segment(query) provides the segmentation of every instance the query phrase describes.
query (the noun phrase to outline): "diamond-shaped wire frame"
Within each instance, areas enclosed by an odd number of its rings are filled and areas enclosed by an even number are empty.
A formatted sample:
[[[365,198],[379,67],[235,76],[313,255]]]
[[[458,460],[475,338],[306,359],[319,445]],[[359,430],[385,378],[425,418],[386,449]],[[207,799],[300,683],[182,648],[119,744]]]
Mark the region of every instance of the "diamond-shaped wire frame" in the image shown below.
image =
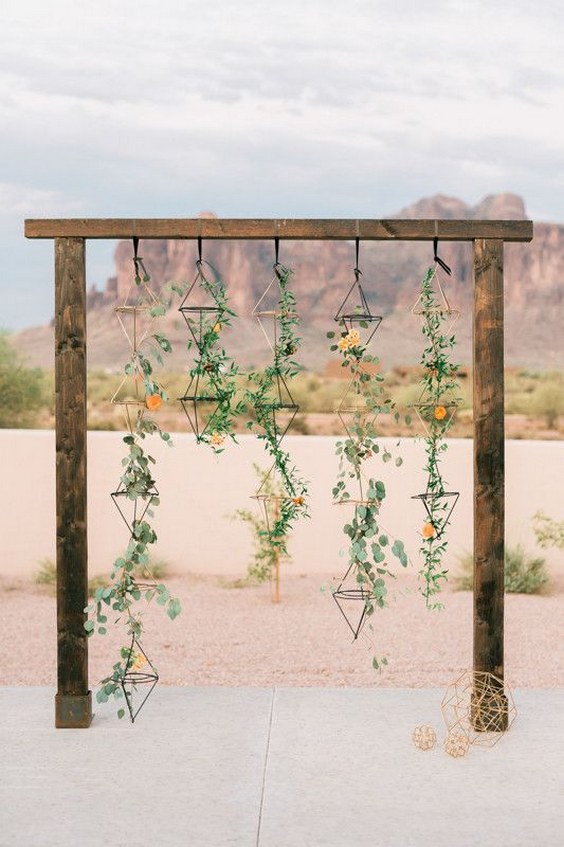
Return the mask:
[[[146,409],[145,389],[142,375],[139,370],[134,374],[128,374],[123,378],[111,399],[111,404],[122,408],[126,425],[130,432],[133,433],[137,422],[144,416]]]
[[[440,491],[438,492],[427,492],[412,496],[411,499],[420,500],[425,507],[427,519],[432,525],[434,530],[433,539],[437,540],[441,537],[449,524],[452,513],[460,495],[460,492],[450,492]]]
[[[358,638],[367,620],[371,594],[370,590],[364,584],[359,584],[356,578],[357,564],[352,561],[337,588],[332,592],[333,598],[353,636],[353,641]]]
[[[218,324],[224,312],[208,289],[213,286],[221,284],[219,276],[213,266],[200,260],[196,263],[197,272],[178,310],[182,315],[194,341],[201,354],[204,347],[204,336]],[[206,266],[215,277],[211,283],[207,278],[205,270]]]
[[[447,297],[445,290],[445,283],[452,280],[436,262],[433,269],[432,283],[434,284],[434,291],[437,305],[429,310],[423,307],[422,303],[423,293],[419,295],[411,310],[412,314],[420,317],[424,320],[429,315],[435,315],[447,321],[444,334],[449,335],[452,331],[461,314],[460,310],[452,307]]]
[[[353,330],[357,330],[361,338],[359,348],[366,349],[371,341],[382,320],[381,316],[374,315],[371,311],[360,280],[360,271],[355,270],[355,279],[334,318],[337,323],[345,329],[344,336]]]
[[[139,642],[135,636],[133,636],[128,655],[125,661],[125,670],[121,680],[121,687],[124,695],[131,721],[133,723],[160,679],[158,673]],[[150,686],[139,704],[135,708],[134,695],[139,693],[139,686]]]
[[[300,495],[294,496],[290,495],[285,489],[275,463],[274,463],[264,477],[259,487],[255,493],[251,498],[257,500],[263,513],[269,536],[272,535],[273,528],[280,515],[280,508],[282,503],[287,502],[292,502],[298,507],[304,505],[305,501],[304,497]]]
[[[154,484],[145,492],[134,499],[130,498],[121,482],[117,490],[111,493],[111,497],[117,509],[129,530],[133,536],[134,526],[142,520],[155,499],[159,497],[159,493]]]
[[[147,282],[143,281],[138,285],[132,282],[123,303],[114,307],[114,312],[124,334],[132,351],[136,351],[148,336],[155,319],[150,311],[161,305],[160,300]]]
[[[284,312],[280,310],[279,305],[282,294],[280,287],[280,280],[276,265],[274,269],[274,274],[252,311],[252,316],[256,318],[258,324],[272,352],[275,353],[278,340],[278,331],[279,319],[283,317],[298,318],[297,312]],[[285,351],[286,355],[292,355],[294,350]]]
[[[270,420],[271,429],[277,434],[277,443],[280,443],[290,428],[299,410],[299,406],[295,401],[292,395],[285,379],[281,374],[277,374],[275,383],[270,397],[265,398],[264,402],[255,405],[257,412],[257,420],[266,415]]]
[[[361,430],[365,435],[376,436],[375,422],[380,410],[375,410],[368,402],[365,394],[359,389],[357,381],[353,379],[348,385],[337,407],[336,412],[348,436],[351,440],[359,436]]]
[[[191,379],[190,383],[183,396],[178,398],[189,422],[192,430],[198,442],[206,435],[214,432],[214,424],[224,400],[224,396],[214,392],[210,387],[201,383],[200,376],[196,375]]]
[[[468,736],[470,743],[477,746],[493,746],[511,726],[516,716],[517,712],[511,691],[500,678],[488,672],[467,670],[448,687],[441,704],[442,713],[448,733],[459,729]]]

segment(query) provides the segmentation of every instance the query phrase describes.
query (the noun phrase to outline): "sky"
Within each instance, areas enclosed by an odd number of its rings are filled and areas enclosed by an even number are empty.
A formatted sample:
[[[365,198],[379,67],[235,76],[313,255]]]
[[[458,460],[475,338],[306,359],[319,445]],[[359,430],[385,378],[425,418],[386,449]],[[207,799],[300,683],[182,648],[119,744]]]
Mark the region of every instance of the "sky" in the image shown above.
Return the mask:
[[[529,218],[563,223],[564,169],[564,4],[559,0],[394,0],[212,0],[208,3],[192,0],[2,0],[0,16],[0,326],[14,330],[50,320],[53,312],[53,243],[23,239],[25,217],[193,217],[205,209],[226,217],[386,217],[422,198],[442,193],[474,205],[489,194],[508,191],[523,196]],[[102,288],[113,267],[114,242],[88,242],[87,282]]]

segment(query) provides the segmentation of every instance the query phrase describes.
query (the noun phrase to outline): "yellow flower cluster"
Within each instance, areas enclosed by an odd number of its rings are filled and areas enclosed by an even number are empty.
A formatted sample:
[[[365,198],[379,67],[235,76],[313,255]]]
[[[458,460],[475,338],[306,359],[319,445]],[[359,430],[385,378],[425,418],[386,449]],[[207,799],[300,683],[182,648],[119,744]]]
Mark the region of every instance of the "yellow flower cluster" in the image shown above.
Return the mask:
[[[135,672],[141,670],[147,663],[145,656],[141,653],[132,652],[129,661],[129,670]]]
[[[210,442],[212,446],[217,447],[222,446],[225,440],[225,436],[217,432],[215,432],[210,435]]]
[[[360,341],[360,333],[355,329],[351,329],[347,334],[342,336],[339,340],[337,344],[338,347],[341,352],[344,352],[359,345]]]

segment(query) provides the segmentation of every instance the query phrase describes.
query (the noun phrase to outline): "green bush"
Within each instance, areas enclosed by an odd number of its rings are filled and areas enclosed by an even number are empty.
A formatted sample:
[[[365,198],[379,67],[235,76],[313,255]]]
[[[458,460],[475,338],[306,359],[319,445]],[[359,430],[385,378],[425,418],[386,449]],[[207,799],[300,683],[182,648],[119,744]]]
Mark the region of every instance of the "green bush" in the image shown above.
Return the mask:
[[[34,582],[39,585],[56,586],[56,564],[51,558],[45,558],[39,561],[39,568],[34,577]],[[160,559],[145,566],[140,566],[135,570],[134,574],[137,579],[146,579],[153,578],[158,580],[164,578],[168,571],[168,564]],[[108,577],[101,575],[92,576],[88,581],[88,597],[93,597],[97,589],[105,587],[109,581]]]
[[[545,559],[541,557],[532,557],[524,549],[521,544],[514,547],[507,547],[505,553],[505,593],[514,593],[533,594],[539,592],[549,579]],[[460,572],[454,579],[454,587],[459,590],[473,590],[473,555],[469,553],[460,557]]]
[[[29,427],[35,424],[38,412],[45,403],[45,388],[43,372],[38,368],[29,368],[25,366],[22,359],[9,343],[9,338],[5,332],[0,331],[0,396],[2,401],[0,405],[0,428],[8,428]]]

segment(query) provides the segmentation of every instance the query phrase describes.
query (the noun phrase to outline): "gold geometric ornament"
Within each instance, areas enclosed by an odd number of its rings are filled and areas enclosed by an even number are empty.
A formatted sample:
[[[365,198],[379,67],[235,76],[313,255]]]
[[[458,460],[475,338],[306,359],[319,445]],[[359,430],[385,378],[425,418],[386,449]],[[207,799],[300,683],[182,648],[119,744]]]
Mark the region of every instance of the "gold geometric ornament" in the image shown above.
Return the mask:
[[[449,734],[453,731],[460,731],[468,736],[469,744],[492,747],[511,726],[517,714],[515,704],[510,690],[499,677],[487,672],[467,670],[448,687],[441,705],[442,714]]]

